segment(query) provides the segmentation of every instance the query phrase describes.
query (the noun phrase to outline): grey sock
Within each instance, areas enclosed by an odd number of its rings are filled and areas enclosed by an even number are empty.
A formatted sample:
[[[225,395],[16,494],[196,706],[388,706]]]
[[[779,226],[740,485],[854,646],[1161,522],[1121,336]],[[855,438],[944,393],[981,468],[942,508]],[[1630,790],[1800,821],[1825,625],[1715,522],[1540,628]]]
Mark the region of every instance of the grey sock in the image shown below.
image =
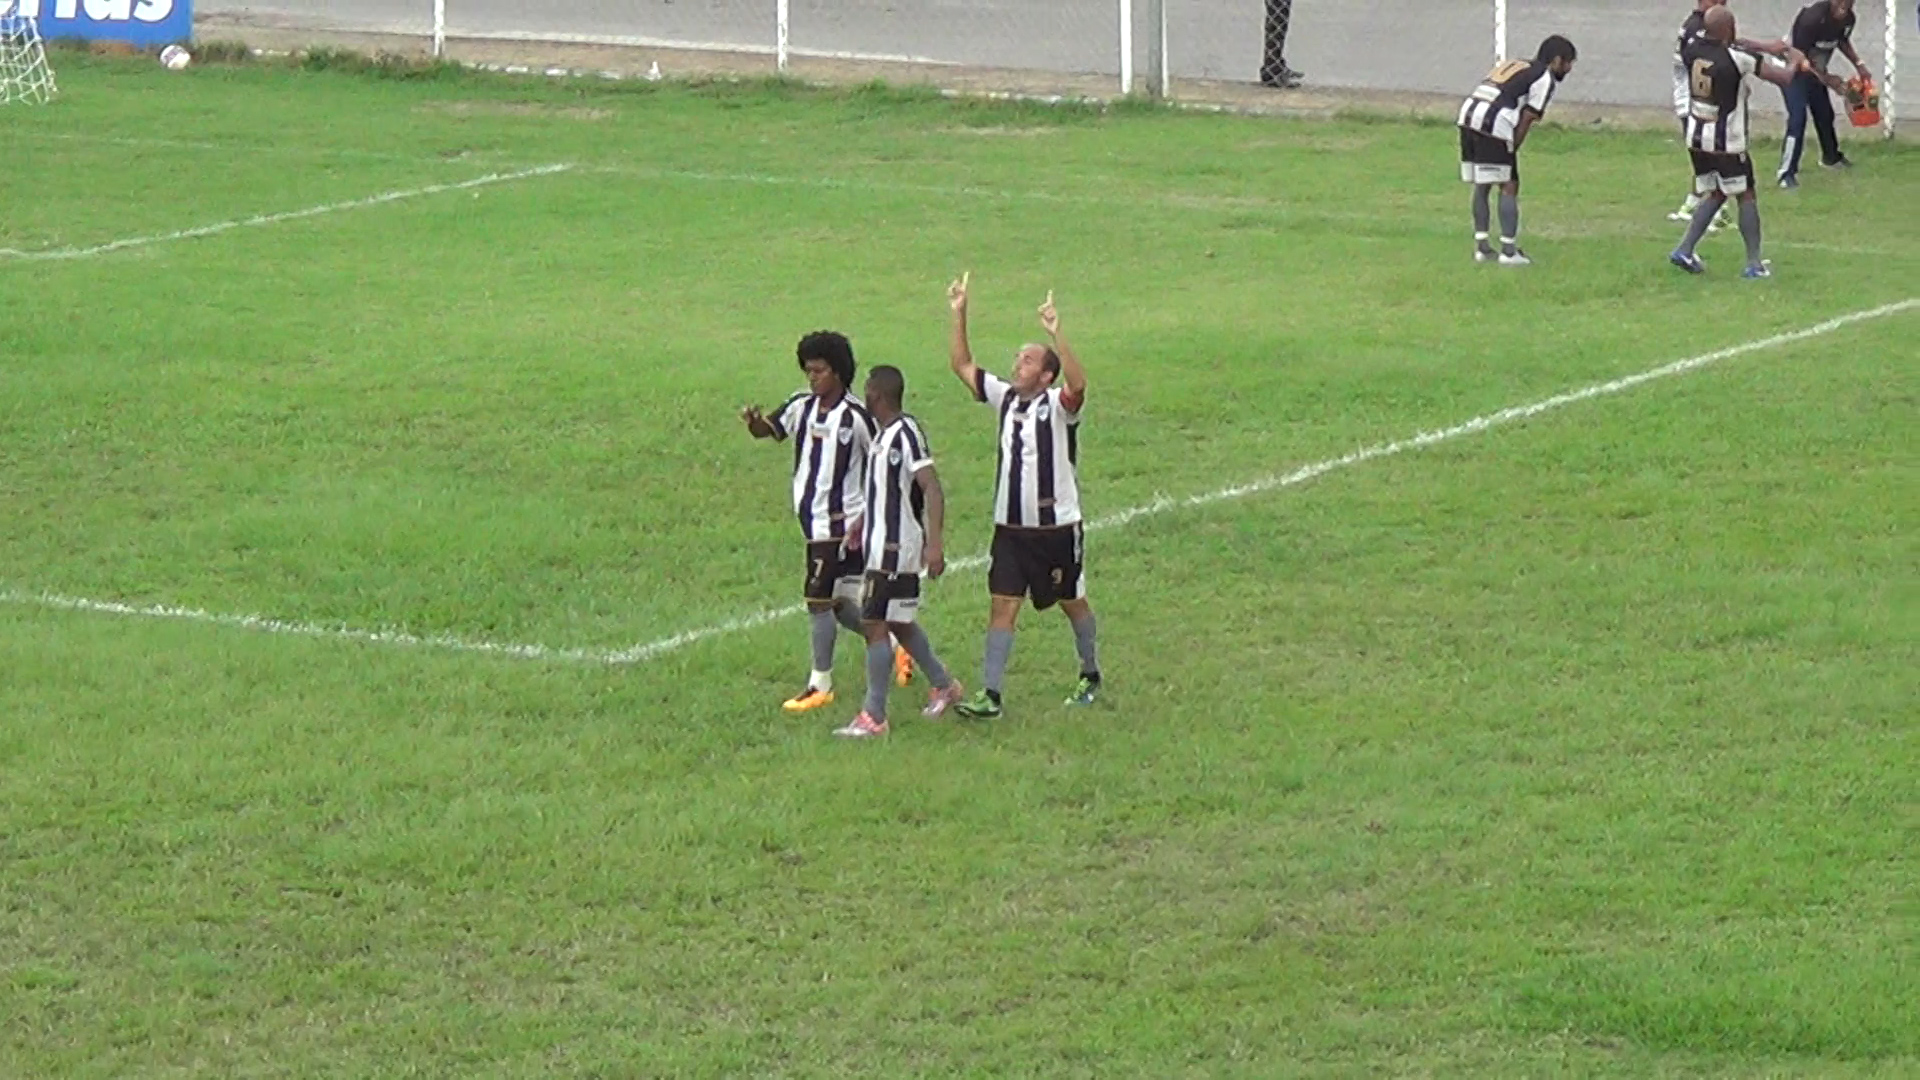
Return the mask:
[[[1491,185],[1475,185],[1473,189],[1472,202],[1473,225],[1476,237],[1483,237],[1489,232],[1491,225],[1491,216],[1490,197],[1492,189]]]
[[[909,624],[904,634],[899,635],[899,640],[934,688],[943,690],[951,684],[950,674],[934,652],[929,639],[923,629],[916,624]]]
[[[984,688],[996,696],[1001,693],[1006,669],[1013,648],[1014,631],[1002,629],[988,629],[984,669]]]
[[[1085,618],[1071,623],[1081,664],[1081,675],[1098,680],[1099,674],[1096,646],[1096,619],[1090,610]]]
[[[1519,233],[1519,203],[1517,195],[1508,193],[1503,189],[1499,203],[1499,216],[1503,254],[1513,254],[1517,249],[1516,243]]]
[[[832,611],[826,610],[810,611],[812,659],[813,671],[818,672],[831,672],[833,665],[833,656],[837,629]]]
[[[864,637],[864,629],[859,613],[851,602],[836,600],[833,612],[841,626],[854,633]]]
[[[1705,235],[1724,202],[1723,198],[1716,194],[1702,199],[1695,209],[1687,231],[1678,249],[1680,254],[1691,256],[1699,242]]]
[[[865,712],[876,721],[885,721],[887,700],[893,677],[893,652],[890,642],[884,639],[878,642],[869,642],[866,653],[867,687]]]
[[[1762,265],[1762,234],[1761,221],[1757,199],[1741,199],[1739,210],[1739,228],[1747,250],[1748,265],[1757,267]]]

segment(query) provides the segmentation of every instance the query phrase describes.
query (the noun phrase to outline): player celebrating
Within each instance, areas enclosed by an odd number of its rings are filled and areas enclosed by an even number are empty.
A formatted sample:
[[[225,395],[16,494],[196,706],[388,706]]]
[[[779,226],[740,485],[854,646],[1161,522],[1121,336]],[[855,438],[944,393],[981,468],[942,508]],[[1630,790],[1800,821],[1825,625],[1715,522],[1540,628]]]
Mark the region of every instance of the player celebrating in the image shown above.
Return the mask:
[[[1703,32],[1705,12],[1711,8],[1724,5],[1728,0],[1696,0],[1695,8],[1682,23],[1677,36],[1677,42],[1673,56],[1674,106],[1680,124],[1682,141],[1685,142],[1692,102],[1690,80],[1683,55],[1688,47]],[[1679,209],[1669,215],[1669,220],[1678,222],[1690,221],[1701,197],[1694,189],[1695,185],[1690,181],[1688,191]],[[1710,230],[1717,230],[1728,224],[1724,212],[1710,226]]]
[[[1746,278],[1769,278],[1770,270],[1761,255],[1761,226],[1752,164],[1748,153],[1750,76],[1756,75],[1783,87],[1808,64],[1805,55],[1790,47],[1785,64],[1766,60],[1736,43],[1736,18],[1728,8],[1719,5],[1706,12],[1703,33],[1683,53],[1690,79],[1690,111],[1686,133],[1700,200],[1681,245],[1670,254],[1670,263],[1695,275],[1706,269],[1694,250],[1729,196],[1739,201],[1739,228],[1747,250]]]
[[[1532,262],[1518,247],[1520,174],[1516,156],[1532,126],[1543,116],[1559,82],[1570,73],[1578,54],[1569,39],[1555,34],[1543,40],[1533,61],[1510,60],[1497,64],[1461,106],[1457,121],[1460,134],[1462,180],[1473,185],[1472,207],[1476,262],[1498,261],[1501,266],[1524,267]],[[1490,195],[1495,185],[1500,187],[1501,246],[1497,254],[1490,243]]]
[[[1822,152],[1822,165],[1831,168],[1851,168],[1851,163],[1839,148],[1833,104],[1827,90],[1845,94],[1845,83],[1827,70],[1836,47],[1846,56],[1861,79],[1871,78],[1850,39],[1857,20],[1853,0],[1820,0],[1799,11],[1790,34],[1790,44],[1805,55],[1809,64],[1784,87],[1788,118],[1782,160],[1776,182],[1785,189],[1798,187],[1797,175],[1803,150],[1806,124],[1810,112]]]
[[[856,604],[862,567],[847,551],[848,524],[859,517],[865,498],[867,452],[877,431],[871,414],[847,394],[857,368],[851,344],[843,334],[820,330],[800,338],[795,354],[810,388],[792,396],[769,416],[756,406],[747,406],[740,415],[755,439],[794,440],[793,500],[808,552],[804,592],[811,622],[812,668],[806,688],[783,703],[788,712],[805,712],[833,703],[832,670],[837,621],[855,633],[862,633]]]
[[[952,312],[951,369],[976,398],[999,412],[999,449],[995,501],[995,526],[988,579],[991,607],[985,654],[983,690],[955,709],[968,718],[996,718],[1002,714],[1002,686],[1022,602],[1030,596],[1035,610],[1044,610],[1058,602],[1073,628],[1082,672],[1068,705],[1092,705],[1101,686],[1094,614],[1085,596],[1081,515],[1077,479],[1078,427],[1087,389],[1084,370],[1062,333],[1051,291],[1038,312],[1051,345],[1026,344],[1017,352],[1008,381],[989,374],[973,363],[967,327],[969,277],[965,275],[948,289]]]
[[[1696,0],[1695,7],[1680,27],[1673,59],[1674,104],[1680,127],[1682,143],[1686,144],[1692,105],[1691,78],[1684,55],[1685,51],[1704,31],[1706,13],[1712,9],[1727,4],[1728,0]],[[1782,41],[1762,42],[1736,38],[1736,46],[1751,52],[1784,57],[1788,44]],[[1668,216],[1669,221],[1689,222],[1700,200],[1692,182],[1680,208]],[[1709,227],[1709,232],[1716,232],[1730,223],[1724,208]]]
[[[936,718],[963,695],[962,686],[950,677],[917,621],[922,573],[937,578],[943,573],[944,497],[926,438],[917,420],[903,411],[904,377],[896,367],[876,366],[865,385],[866,406],[882,430],[873,443],[868,461],[864,524],[861,531],[865,570],[861,614],[867,647],[867,689],[864,709],[835,735],[862,739],[888,734],[887,702],[893,655],[888,643],[890,633],[920,665],[933,687],[923,715]]]

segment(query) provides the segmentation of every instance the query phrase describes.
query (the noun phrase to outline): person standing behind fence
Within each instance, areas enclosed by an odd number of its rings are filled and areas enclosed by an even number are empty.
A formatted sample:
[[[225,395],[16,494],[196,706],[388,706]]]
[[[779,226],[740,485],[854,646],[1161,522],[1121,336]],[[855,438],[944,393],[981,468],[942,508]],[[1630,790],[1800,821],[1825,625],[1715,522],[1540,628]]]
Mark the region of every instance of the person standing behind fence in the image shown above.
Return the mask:
[[[1298,87],[1304,78],[1303,73],[1290,67],[1284,58],[1285,45],[1290,26],[1292,0],[1265,0],[1265,31],[1262,63],[1259,72],[1259,84],[1270,88],[1287,89]]]
[[[1827,70],[1835,49],[1845,54],[1861,78],[1871,77],[1849,39],[1857,21],[1852,0],[1820,0],[1801,10],[1790,33],[1790,44],[1808,57],[1810,69],[1799,72],[1783,90],[1788,112],[1787,128],[1778,182],[1781,188],[1796,188],[1807,121],[1810,113],[1822,150],[1822,165],[1829,168],[1851,168],[1851,163],[1840,150],[1835,123],[1835,112],[1828,89],[1844,93],[1844,82]]]

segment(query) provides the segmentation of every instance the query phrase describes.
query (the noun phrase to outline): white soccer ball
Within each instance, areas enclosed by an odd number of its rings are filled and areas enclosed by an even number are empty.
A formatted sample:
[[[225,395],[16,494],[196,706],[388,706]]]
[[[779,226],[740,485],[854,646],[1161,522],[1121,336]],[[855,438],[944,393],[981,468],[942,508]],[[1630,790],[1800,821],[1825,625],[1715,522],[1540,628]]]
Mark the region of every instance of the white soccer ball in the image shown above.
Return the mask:
[[[192,59],[191,54],[182,46],[176,44],[166,46],[161,52],[159,58],[163,66],[170,70],[179,71],[188,67]]]

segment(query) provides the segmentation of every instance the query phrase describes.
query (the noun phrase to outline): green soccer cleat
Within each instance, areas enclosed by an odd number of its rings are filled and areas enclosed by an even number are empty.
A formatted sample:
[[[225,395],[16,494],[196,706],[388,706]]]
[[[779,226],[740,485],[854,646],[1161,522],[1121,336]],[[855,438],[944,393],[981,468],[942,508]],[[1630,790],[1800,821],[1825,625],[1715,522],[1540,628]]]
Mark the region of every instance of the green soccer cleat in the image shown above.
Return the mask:
[[[969,719],[997,719],[1003,715],[1003,708],[997,697],[983,689],[968,699],[953,706],[953,710],[962,717]]]
[[[1101,684],[1099,679],[1083,675],[1079,680],[1073,694],[1066,700],[1065,704],[1071,706],[1086,706],[1091,705],[1096,701]]]

